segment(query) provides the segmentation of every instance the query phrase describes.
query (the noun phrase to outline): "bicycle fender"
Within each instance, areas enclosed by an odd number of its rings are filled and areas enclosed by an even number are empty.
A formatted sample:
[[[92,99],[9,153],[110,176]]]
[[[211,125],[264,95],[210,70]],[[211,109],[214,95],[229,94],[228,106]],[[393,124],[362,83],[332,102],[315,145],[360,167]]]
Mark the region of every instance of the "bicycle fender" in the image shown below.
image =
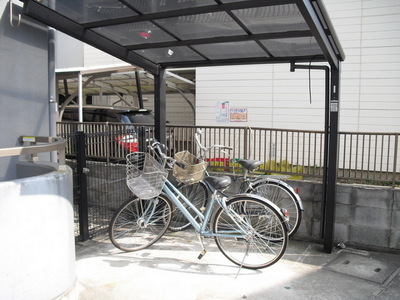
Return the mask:
[[[281,216],[284,221],[286,218],[281,211],[281,209],[275,204],[269,200],[265,198],[255,194],[241,193],[243,194],[239,194],[233,195],[227,198],[227,204],[230,200],[234,200],[234,199],[246,197],[247,198],[255,198],[261,201],[263,201],[267,203],[269,205]],[[287,224],[286,225],[287,227]]]
[[[260,178],[258,178],[252,182],[253,185],[257,184],[261,182],[265,182],[269,183],[271,182],[278,185],[281,185],[289,189],[292,193],[296,199],[296,201],[299,205],[301,210],[304,211],[303,204],[300,197],[295,191],[292,186],[281,180],[273,178],[269,178],[268,176],[263,176]]]

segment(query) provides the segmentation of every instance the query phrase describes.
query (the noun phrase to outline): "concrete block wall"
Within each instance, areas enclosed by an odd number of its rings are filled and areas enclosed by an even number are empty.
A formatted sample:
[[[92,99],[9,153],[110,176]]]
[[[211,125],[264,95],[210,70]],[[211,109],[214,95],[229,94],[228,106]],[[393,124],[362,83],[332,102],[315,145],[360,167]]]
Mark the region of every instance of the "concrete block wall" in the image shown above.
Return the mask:
[[[369,249],[396,251],[400,251],[400,189],[386,188],[388,187],[358,185],[338,184],[337,190],[336,207],[335,214],[336,218],[334,239],[337,243],[342,242],[350,246]],[[299,239],[304,239],[317,241],[322,239],[320,233],[322,215],[321,211],[322,203],[322,184],[318,183],[301,181],[290,181],[289,183],[294,187],[298,187],[300,191],[299,193],[304,205],[303,220],[298,232],[295,237]]]
[[[337,189],[336,218],[334,239],[336,243],[342,242],[349,246],[387,251],[400,251],[400,189],[395,189],[377,186],[338,184]],[[132,194],[126,186],[124,167],[114,165],[110,167],[95,163],[88,165],[89,170],[88,177],[88,195],[89,205],[100,205],[115,209]],[[302,223],[294,238],[300,240],[321,241],[322,200],[323,192],[321,183],[305,181],[290,181],[286,182],[293,187],[299,189],[299,194],[303,202],[304,209]],[[239,188],[239,181],[234,181],[231,187],[232,192]]]

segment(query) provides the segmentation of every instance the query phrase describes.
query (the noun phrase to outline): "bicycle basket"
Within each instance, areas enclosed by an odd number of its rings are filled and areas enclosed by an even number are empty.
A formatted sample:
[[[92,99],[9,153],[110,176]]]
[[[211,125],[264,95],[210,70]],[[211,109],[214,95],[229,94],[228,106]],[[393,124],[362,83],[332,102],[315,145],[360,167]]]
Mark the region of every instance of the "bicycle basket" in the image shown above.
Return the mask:
[[[201,181],[204,177],[207,166],[207,163],[205,162],[196,163],[198,158],[187,151],[182,151],[175,154],[174,157],[175,160],[185,165],[184,169],[178,166],[179,165],[174,165],[173,172],[174,177],[181,183],[189,184],[193,184]]]
[[[127,154],[126,160],[127,158],[126,180],[128,188],[138,197],[142,199],[150,199],[158,196],[161,192],[167,177],[167,173],[164,167],[148,153],[138,152]]]

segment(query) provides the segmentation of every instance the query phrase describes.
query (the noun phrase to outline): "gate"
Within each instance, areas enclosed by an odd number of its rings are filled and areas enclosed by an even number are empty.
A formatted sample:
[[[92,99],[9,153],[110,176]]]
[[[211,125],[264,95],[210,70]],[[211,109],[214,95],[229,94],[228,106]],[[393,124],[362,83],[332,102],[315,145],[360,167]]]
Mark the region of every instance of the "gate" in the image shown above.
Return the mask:
[[[112,157],[102,158],[93,158],[88,159],[87,155],[88,149],[96,148],[96,144],[114,140],[121,136],[121,131],[115,132],[85,133],[81,130],[70,134],[64,137],[68,140],[70,148],[69,153],[65,163],[72,168],[74,175],[74,205],[75,227],[75,236],[77,240],[84,241],[98,235],[106,233],[108,229],[108,225],[114,212],[121,204],[133,195],[126,185],[125,155],[129,150],[129,145],[125,150],[127,151],[121,151],[119,157],[114,153]]]

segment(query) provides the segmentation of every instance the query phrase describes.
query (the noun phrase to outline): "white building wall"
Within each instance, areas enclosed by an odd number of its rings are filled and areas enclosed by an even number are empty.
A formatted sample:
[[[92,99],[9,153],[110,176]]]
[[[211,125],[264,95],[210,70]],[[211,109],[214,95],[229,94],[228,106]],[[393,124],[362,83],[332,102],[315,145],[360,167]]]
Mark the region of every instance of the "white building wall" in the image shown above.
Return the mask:
[[[186,101],[180,94],[167,94],[167,105],[166,120],[172,125],[194,125],[195,118],[194,120],[195,115],[190,105]],[[154,110],[154,94],[146,94],[142,97],[147,100],[144,103],[144,107],[148,109]],[[194,105],[195,98],[193,94],[185,93],[185,97]]]
[[[346,61],[342,64],[341,81],[340,114],[340,131],[359,131],[400,132],[400,126],[400,79],[400,1],[396,0],[377,1],[373,0],[325,0],[324,2],[346,54]],[[289,64],[271,65],[238,66],[198,68],[196,74],[196,94],[197,112],[196,117],[198,125],[215,125],[268,127],[290,129],[323,130],[324,122],[324,73],[320,71],[311,71],[311,100],[309,92],[309,71],[299,70],[291,74]],[[236,122],[220,123],[217,119],[217,108],[219,101],[229,101],[230,107],[239,108],[247,108],[248,116],[247,122]]]
[[[10,25],[9,12],[9,5],[13,5],[13,11],[15,16],[22,13],[21,3],[15,4],[0,0],[0,129],[0,148],[20,147],[19,136],[48,136],[50,132],[50,122],[48,68],[48,32],[47,27],[29,19],[23,18],[19,27],[14,28]],[[0,157],[0,181],[12,180],[16,178],[16,171],[15,164],[21,158],[18,156]],[[39,156],[44,160],[50,160],[47,153]]]
[[[55,35],[56,43],[55,45],[56,49],[56,69],[71,68],[79,68],[83,67],[84,63],[84,51],[83,53],[84,44],[78,40],[59,31],[55,31]]]
[[[83,48],[84,58],[84,67],[89,67],[110,66],[122,66],[129,65],[129,64],[100,50],[91,46],[87,44],[84,44]]]
[[[324,111],[324,91],[321,87],[324,83],[321,71],[311,74],[312,80],[312,91],[311,104],[308,92],[308,72],[300,70],[294,73],[290,73],[290,64],[280,65],[255,65],[201,68],[196,68],[196,97],[197,109],[196,116],[198,125],[211,125],[244,126],[293,129],[299,128],[308,129],[323,129]],[[217,108],[220,101],[228,101],[230,108],[242,108],[247,109],[247,122],[221,122],[217,117]]]

